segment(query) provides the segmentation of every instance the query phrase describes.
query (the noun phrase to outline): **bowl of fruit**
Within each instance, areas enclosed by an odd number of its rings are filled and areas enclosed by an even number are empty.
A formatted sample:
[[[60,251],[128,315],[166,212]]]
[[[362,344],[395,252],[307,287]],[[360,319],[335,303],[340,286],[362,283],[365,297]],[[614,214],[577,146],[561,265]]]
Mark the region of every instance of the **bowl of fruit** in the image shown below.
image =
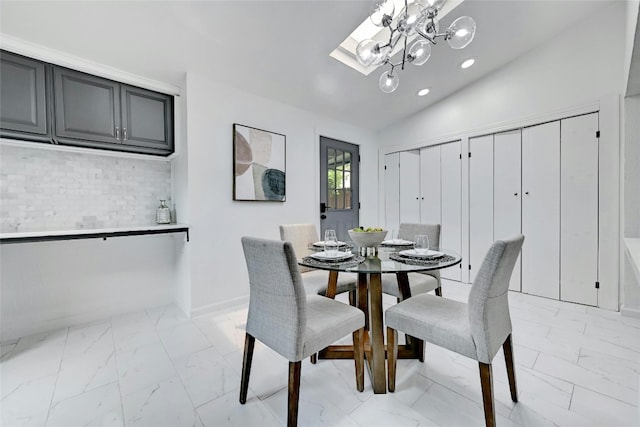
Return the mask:
[[[378,227],[370,227],[366,228],[360,227],[348,230],[348,234],[353,241],[355,243],[360,247],[378,247],[385,238],[388,232]]]

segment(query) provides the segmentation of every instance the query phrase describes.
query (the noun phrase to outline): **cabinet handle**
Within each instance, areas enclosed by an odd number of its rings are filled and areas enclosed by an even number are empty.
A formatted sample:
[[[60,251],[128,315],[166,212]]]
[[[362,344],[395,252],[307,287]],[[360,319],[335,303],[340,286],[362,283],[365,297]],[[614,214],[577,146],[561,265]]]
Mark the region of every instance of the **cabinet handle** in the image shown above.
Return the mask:
[[[116,140],[120,140],[120,128],[118,127],[116,127]]]
[[[525,195],[529,195],[529,192],[525,192]]]
[[[128,139],[127,134],[127,128],[123,128],[123,133],[125,142]]]
[[[514,196],[518,196],[518,195],[517,191],[515,194],[514,192]]]

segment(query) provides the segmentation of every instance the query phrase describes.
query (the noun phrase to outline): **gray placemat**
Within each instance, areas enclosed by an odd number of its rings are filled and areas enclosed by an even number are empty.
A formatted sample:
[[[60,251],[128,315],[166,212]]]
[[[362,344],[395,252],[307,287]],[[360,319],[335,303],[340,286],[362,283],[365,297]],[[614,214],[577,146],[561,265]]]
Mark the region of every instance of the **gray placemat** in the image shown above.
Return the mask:
[[[425,266],[429,266],[451,261],[455,260],[455,257],[447,255],[440,256],[436,258],[424,259],[408,258],[403,256],[395,253],[389,255],[389,259],[411,265]]]
[[[302,259],[304,263],[308,266],[326,267],[330,267],[347,268],[354,267],[361,263],[365,260],[365,257],[359,255],[355,255],[355,256],[346,260],[342,261],[328,261],[318,260],[314,258],[309,256]]]
[[[384,247],[397,248],[404,248],[406,249],[413,248],[414,244],[402,244],[384,243],[380,243],[380,246]]]

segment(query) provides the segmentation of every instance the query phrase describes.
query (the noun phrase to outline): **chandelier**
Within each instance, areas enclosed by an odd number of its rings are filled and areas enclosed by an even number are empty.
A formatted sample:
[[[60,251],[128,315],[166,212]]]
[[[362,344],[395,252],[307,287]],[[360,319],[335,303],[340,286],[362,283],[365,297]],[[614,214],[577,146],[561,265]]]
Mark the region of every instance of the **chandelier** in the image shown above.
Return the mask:
[[[384,72],[379,79],[379,88],[386,93],[390,93],[396,90],[399,84],[399,79],[396,68],[404,69],[406,62],[418,66],[423,65],[431,56],[431,44],[435,45],[438,38],[444,38],[452,49],[461,49],[465,47],[473,40],[476,29],[475,21],[471,17],[463,16],[456,19],[443,33],[439,33],[438,13],[442,8],[446,0],[404,0],[404,6],[398,15],[394,19],[395,5],[394,0],[377,0],[371,5],[370,19],[373,25],[390,29],[389,41],[385,43],[370,39],[363,40],[356,46],[356,57],[358,62],[365,67],[384,65],[390,65],[391,69]],[[397,45],[402,42],[402,59],[396,63],[391,62],[391,55]],[[408,46],[410,40],[417,39]]]

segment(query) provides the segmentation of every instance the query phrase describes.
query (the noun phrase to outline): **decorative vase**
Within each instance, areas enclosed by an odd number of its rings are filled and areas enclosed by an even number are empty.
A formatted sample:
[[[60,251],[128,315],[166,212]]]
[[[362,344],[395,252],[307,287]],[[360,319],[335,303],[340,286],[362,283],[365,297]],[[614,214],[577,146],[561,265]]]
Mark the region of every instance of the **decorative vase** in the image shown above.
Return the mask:
[[[171,215],[169,207],[167,207],[165,203],[167,201],[163,200],[160,200],[160,205],[157,209],[156,214],[156,220],[157,224],[169,224],[171,221]]]

